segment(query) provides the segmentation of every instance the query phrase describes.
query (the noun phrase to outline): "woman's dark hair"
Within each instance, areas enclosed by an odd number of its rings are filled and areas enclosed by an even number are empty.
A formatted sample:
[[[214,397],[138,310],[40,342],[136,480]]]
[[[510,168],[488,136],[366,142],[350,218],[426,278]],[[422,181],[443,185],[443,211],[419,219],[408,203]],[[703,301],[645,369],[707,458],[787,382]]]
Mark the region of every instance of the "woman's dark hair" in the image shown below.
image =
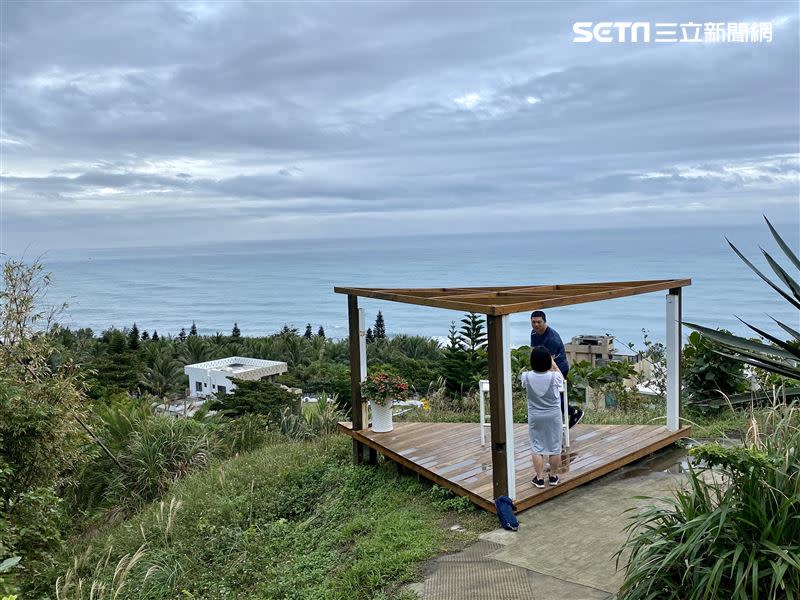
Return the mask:
[[[537,346],[532,349],[530,357],[530,364],[532,369],[537,372],[545,372],[549,371],[552,365],[552,358],[547,349],[543,346]]]

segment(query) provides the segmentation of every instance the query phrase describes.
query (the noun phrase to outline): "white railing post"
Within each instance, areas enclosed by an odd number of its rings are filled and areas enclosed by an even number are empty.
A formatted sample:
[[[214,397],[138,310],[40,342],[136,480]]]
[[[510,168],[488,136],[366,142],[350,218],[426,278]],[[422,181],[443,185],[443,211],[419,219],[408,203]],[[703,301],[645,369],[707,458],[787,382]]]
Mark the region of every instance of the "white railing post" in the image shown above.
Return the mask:
[[[666,295],[666,361],[667,365],[666,400],[666,426],[669,431],[677,431],[679,427],[680,401],[680,353],[681,349],[680,330],[680,294],[671,292]]]
[[[485,447],[485,411],[484,402],[485,398],[484,393],[489,391],[489,380],[479,380],[479,396],[480,428],[481,447]]]
[[[358,311],[360,359],[361,382],[365,381],[367,374],[367,363],[365,319],[365,312],[363,308],[359,308]]]
[[[502,359],[504,386],[503,384],[505,413],[504,415],[506,435],[506,443],[508,495],[512,500],[516,498],[515,471],[515,460],[513,412],[511,370],[510,319],[508,315],[501,316],[503,345],[502,352]]]
[[[562,427],[564,435],[564,445],[566,449],[570,448],[569,414],[568,411],[568,397],[567,382],[565,377],[562,392],[564,396],[563,409],[563,413],[562,418],[563,422]]]

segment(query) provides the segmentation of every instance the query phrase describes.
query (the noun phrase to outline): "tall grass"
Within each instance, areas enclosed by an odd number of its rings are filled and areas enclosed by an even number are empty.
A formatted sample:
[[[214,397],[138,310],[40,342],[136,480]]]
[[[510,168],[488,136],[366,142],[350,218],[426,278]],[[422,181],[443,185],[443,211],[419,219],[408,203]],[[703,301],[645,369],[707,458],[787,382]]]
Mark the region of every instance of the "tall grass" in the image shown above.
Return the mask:
[[[72,569],[72,591],[61,596],[69,600],[81,598],[73,587],[82,578],[84,591],[93,584],[113,589],[116,563],[127,555],[132,556],[144,543],[145,555],[128,572],[118,600],[166,599],[273,598],[350,600],[395,597],[398,584],[415,579],[419,562],[445,551],[458,549],[477,538],[478,533],[495,527],[494,516],[466,508],[448,493],[399,475],[388,464],[375,467],[351,465],[351,438],[336,435],[294,443],[277,443],[212,466],[177,483],[169,489],[175,500],[152,503],[127,521],[108,527],[92,538],[80,537],[80,547],[90,547],[85,554],[80,551],[77,569],[71,551],[64,554],[50,576],[37,581],[29,597],[51,595],[56,577]],[[454,518],[466,531],[450,531]]]
[[[735,600],[800,599],[800,407],[773,408],[762,427],[754,418],[744,446],[728,448],[715,444],[700,446],[691,450],[696,462],[688,473],[688,486],[664,505],[650,507],[635,517],[625,548],[630,551],[625,580],[618,595],[621,600],[686,600],[724,598]]]

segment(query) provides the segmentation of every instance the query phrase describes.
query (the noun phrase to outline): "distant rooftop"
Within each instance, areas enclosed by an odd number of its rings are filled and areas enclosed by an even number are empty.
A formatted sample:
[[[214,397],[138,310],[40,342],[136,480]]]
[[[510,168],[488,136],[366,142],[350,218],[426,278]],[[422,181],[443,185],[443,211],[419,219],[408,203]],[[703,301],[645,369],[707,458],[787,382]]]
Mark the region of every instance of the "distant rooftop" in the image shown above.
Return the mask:
[[[185,369],[195,369],[210,370],[223,373],[240,379],[249,380],[259,379],[262,377],[281,374],[288,370],[288,365],[284,362],[267,360],[236,356],[193,364],[186,365]]]

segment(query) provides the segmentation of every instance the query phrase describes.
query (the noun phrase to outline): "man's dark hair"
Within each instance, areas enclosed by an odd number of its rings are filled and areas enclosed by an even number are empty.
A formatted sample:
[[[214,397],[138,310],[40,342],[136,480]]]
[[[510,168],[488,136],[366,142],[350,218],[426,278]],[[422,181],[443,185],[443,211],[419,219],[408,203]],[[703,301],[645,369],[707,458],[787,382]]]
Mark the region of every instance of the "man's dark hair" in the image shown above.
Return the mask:
[[[552,365],[552,358],[547,349],[543,346],[536,346],[531,350],[530,362],[531,368],[536,372],[545,372],[549,371]]]
[[[530,318],[531,316],[531,319],[538,317],[542,318],[543,321],[546,322],[546,316],[544,312],[539,310],[532,312]]]

